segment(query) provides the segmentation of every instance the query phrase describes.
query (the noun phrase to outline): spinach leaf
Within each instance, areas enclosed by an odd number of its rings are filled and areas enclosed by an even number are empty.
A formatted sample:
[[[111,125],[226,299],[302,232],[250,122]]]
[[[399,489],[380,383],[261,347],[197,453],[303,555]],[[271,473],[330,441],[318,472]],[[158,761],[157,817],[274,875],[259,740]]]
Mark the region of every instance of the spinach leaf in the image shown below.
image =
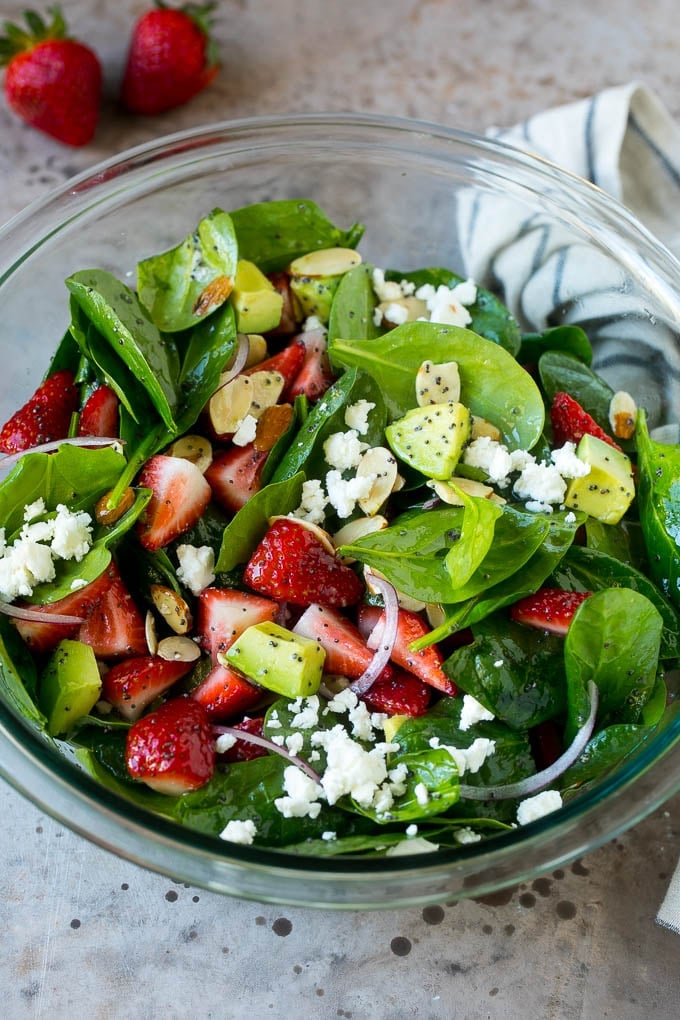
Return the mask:
[[[493,543],[495,523],[502,514],[501,506],[485,498],[471,497],[458,488],[457,493],[463,504],[464,509],[459,538],[446,553],[445,564],[455,588],[466,585],[485,559]]]
[[[638,521],[623,519],[616,525],[605,524],[593,517],[588,516],[585,521],[586,543],[587,547],[633,565],[639,569],[647,568],[647,557],[640,525]]]
[[[557,392],[566,391],[591,415],[602,428],[609,432],[610,428],[608,416],[610,402],[613,395],[611,387],[607,384],[582,361],[570,354],[557,351],[548,351],[540,356],[538,363],[539,376],[549,405]]]
[[[531,449],[540,437],[544,422],[544,405],[539,390],[531,377],[502,347],[466,329],[453,326],[442,326],[427,322],[411,322],[400,326],[375,339],[357,340],[336,338],[329,343],[329,354],[336,363],[360,368],[374,378],[383,395],[391,421],[400,417],[416,405],[415,382],[417,372],[424,359],[458,362],[461,381],[461,400],[474,414],[491,421],[500,429],[509,448]]]
[[[300,504],[304,475],[300,472],[290,479],[268,485],[255,494],[236,514],[223,531],[220,549],[216,564],[216,571],[228,571],[248,560],[256,546],[267,530],[269,519],[276,515],[285,515],[297,508]]]
[[[362,264],[344,274],[333,297],[328,328],[328,339],[332,340],[338,337],[349,339],[370,339],[379,336],[382,330],[374,324],[373,315],[377,302],[372,283],[372,265]]]
[[[354,810],[359,814],[372,819],[379,824],[410,821],[424,819],[440,814],[452,807],[459,799],[458,769],[452,756],[444,749],[426,749],[428,750],[396,753],[390,757],[390,770],[404,764],[408,771],[404,780],[405,790],[394,802],[387,813],[377,811],[372,807],[365,807],[352,800]],[[423,786],[427,792],[427,800],[422,795]]]
[[[534,631],[508,619],[505,614],[493,614],[473,626],[474,642],[457,650],[444,663],[444,671],[456,684],[491,710],[497,718],[514,729],[525,730],[562,714],[566,706],[566,690],[562,639],[553,635],[542,635],[538,643]]]
[[[177,429],[179,433],[188,431],[198,418],[201,412],[218,386],[221,373],[234,354],[237,342],[237,335],[234,311],[230,303],[225,304],[190,331],[182,359],[178,382],[178,402]]]
[[[361,224],[355,224],[346,231],[336,227],[314,201],[302,199],[290,199],[253,204],[230,212],[237,238],[239,257],[253,262],[265,273],[283,269],[295,258],[312,251],[330,247],[346,247],[355,248],[365,230]]]
[[[600,697],[598,717],[601,726],[617,722],[639,723],[643,708],[655,685],[663,621],[658,611],[644,595],[627,588],[612,588],[597,592],[584,601],[574,614],[564,645],[568,706],[565,740],[570,743],[588,715],[590,707],[587,686],[589,680],[596,682]]]
[[[636,434],[638,449],[638,496],[641,524],[649,559],[650,573],[667,597],[680,609],[680,445],[666,445],[658,443],[651,439],[648,432],[645,411],[639,410]]]
[[[4,701],[16,715],[30,723],[33,728],[41,732],[48,740],[46,728],[47,720],[34,701],[38,687],[36,665],[27,647],[10,621],[5,615],[0,615],[0,690]]]
[[[69,328],[62,338],[55,352],[50,361],[49,366],[43,378],[45,379],[58,371],[66,369],[72,372],[77,383],[81,365],[81,351]]]
[[[654,733],[653,727],[628,723],[611,725],[600,730],[590,740],[580,758],[560,777],[559,784],[566,799],[569,793],[577,791],[585,783],[602,778],[626,758],[640,748]]]
[[[171,431],[177,431],[174,415],[177,405],[176,381],[179,369],[177,350],[171,338],[162,335],[148,316],[135,293],[105,270],[92,269],[77,272],[66,280],[66,285],[82,309],[111,347],[144,387],[167,428]]]
[[[471,316],[470,330],[503,347],[512,355],[516,355],[520,346],[520,332],[517,322],[505,305],[491,292],[478,286],[476,301],[467,308]],[[456,284],[464,282],[465,278],[444,268],[427,268],[408,273],[390,270],[385,273],[385,279],[399,282],[403,279],[410,281],[418,288],[426,284],[432,284],[436,289],[440,284],[452,289]]]
[[[656,608],[663,620],[660,656],[664,660],[676,658],[680,653],[680,619],[675,609],[648,578],[635,568],[602,552],[574,545],[568,552],[554,572],[553,577],[556,586],[575,591],[597,591],[607,588],[630,588],[645,596]]]
[[[229,215],[218,208],[202,219],[195,230],[173,249],[141,261],[137,267],[137,287],[140,301],[159,330],[170,332],[184,330],[198,323],[225,301],[233,285],[238,255],[234,226]]]
[[[40,584],[33,588],[33,594],[25,599],[28,603],[40,605],[53,603],[73,593],[73,584],[77,581],[89,584],[101,575],[107,568],[111,561],[111,551],[103,545],[93,546],[80,562],[73,560],[59,561],[55,562],[56,576],[53,581]]]
[[[587,335],[580,326],[572,325],[563,325],[549,328],[539,333],[528,333],[522,335],[521,346],[517,357],[519,362],[524,365],[531,365],[536,364],[543,353],[550,351],[554,351],[571,355],[588,365],[592,363],[592,348]]]

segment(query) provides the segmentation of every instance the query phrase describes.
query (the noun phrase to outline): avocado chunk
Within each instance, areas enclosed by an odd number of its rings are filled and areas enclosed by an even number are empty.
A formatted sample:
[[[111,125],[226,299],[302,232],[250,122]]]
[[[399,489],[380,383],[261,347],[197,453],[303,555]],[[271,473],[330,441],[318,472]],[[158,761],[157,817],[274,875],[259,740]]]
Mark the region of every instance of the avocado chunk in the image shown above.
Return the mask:
[[[629,507],[634,497],[634,482],[630,460],[625,453],[616,449],[599,438],[586,434],[581,439],[576,449],[576,455],[591,466],[588,475],[571,480],[565,496],[565,505],[575,510],[580,510],[606,524],[615,524],[619,522]]]
[[[264,622],[248,627],[224,655],[225,663],[239,671],[256,684],[279,694],[293,698],[315,694],[320,684],[326,653],[316,641],[297,635],[273,622]]]
[[[283,297],[269,280],[254,263],[246,260],[238,260],[233,287],[229,299],[235,311],[237,332],[246,333],[264,333],[277,327],[280,323],[283,305]]]
[[[68,732],[77,720],[89,713],[99,698],[102,684],[93,649],[79,641],[64,639],[59,643],[49,659],[41,679],[39,702],[41,709],[47,717],[47,727],[50,734],[56,736]]]
[[[324,324],[328,324],[333,298],[343,275],[335,276],[313,277],[291,277],[290,286],[300,318],[308,317],[314,315]]]
[[[451,477],[470,435],[471,417],[467,408],[460,403],[452,402],[427,405],[410,410],[400,419],[394,422],[386,428],[386,435],[393,452],[403,461],[430,478],[444,481]]]

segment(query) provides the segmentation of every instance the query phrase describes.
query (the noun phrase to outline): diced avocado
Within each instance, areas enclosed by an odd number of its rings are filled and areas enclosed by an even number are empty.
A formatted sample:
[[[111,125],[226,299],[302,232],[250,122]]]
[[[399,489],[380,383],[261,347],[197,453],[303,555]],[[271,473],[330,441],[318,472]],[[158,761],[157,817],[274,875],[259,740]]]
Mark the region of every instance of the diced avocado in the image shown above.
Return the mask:
[[[316,641],[297,635],[273,622],[264,622],[248,627],[224,655],[225,663],[239,671],[255,683],[267,689],[288,697],[310,696],[316,693],[320,684],[326,653]]]
[[[470,434],[471,418],[469,411],[463,404],[451,402],[418,407],[408,411],[402,418],[394,422],[386,428],[386,436],[393,451],[400,459],[432,479],[445,480],[451,477]]]
[[[314,277],[290,277],[290,288],[294,296],[294,300],[301,318],[314,315],[324,324],[328,323],[333,298],[343,275]]]
[[[401,726],[411,717],[405,714],[398,714],[388,717],[385,721],[383,729],[384,729],[385,741],[391,743]]]
[[[246,260],[238,260],[233,288],[229,299],[235,311],[237,332],[246,333],[263,333],[277,327],[280,323],[283,305],[283,297],[269,280],[254,263]]]
[[[581,439],[576,449],[576,455],[591,466],[589,474],[571,480],[564,501],[566,505],[575,510],[579,510],[607,524],[617,524],[629,508],[634,496],[634,482],[630,460],[627,455],[600,439],[587,434]]]
[[[59,643],[49,660],[41,679],[39,704],[47,719],[48,731],[54,736],[68,732],[77,720],[89,713],[99,698],[102,684],[93,649],[79,641],[64,639]]]

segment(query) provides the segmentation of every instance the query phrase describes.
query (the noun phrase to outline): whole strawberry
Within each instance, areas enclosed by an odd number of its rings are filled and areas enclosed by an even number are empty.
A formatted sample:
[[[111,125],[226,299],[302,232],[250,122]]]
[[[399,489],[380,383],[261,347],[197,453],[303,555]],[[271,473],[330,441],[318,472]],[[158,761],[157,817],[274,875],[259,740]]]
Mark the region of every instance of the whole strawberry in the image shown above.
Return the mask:
[[[90,143],[98,122],[102,82],[102,69],[96,54],[84,44],[67,36],[66,24],[59,8],[49,8],[51,20],[47,23],[38,13],[25,11],[26,30],[6,21],[4,35],[0,36],[0,66],[6,66],[4,91],[9,107],[28,123],[65,144],[77,147]]]
[[[214,5],[210,3],[203,5],[189,3],[180,8],[171,8],[157,0],[157,6],[140,17],[134,26],[122,88],[122,101],[129,110],[139,114],[154,115],[186,103],[213,80],[219,67],[210,37],[209,15]]]

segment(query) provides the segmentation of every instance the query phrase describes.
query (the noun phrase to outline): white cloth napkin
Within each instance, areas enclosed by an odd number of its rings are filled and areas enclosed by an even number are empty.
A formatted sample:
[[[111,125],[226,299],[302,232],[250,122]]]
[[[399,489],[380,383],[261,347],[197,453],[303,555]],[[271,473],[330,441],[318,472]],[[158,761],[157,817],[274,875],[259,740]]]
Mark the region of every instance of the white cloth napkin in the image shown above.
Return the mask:
[[[592,339],[595,324],[595,366],[621,360],[622,342],[634,338],[638,355],[623,357],[630,362],[618,384],[639,393],[642,373],[648,373],[644,400],[649,406],[664,391],[662,401],[649,411],[677,421],[680,404],[680,345],[677,341],[677,324],[648,324],[636,318],[629,338],[622,334],[616,312],[631,313],[623,304],[612,313],[612,295],[617,289],[610,264],[584,263],[589,254],[561,244],[560,232],[537,217],[523,223],[514,203],[501,212],[495,199],[492,205],[481,203],[464,208],[462,235],[467,238],[468,273],[480,282],[491,275],[514,313],[527,327],[540,329],[550,322],[550,314],[560,306],[560,321],[569,320],[569,295],[573,290],[582,298],[584,277],[588,280],[587,290],[572,320],[585,325]],[[635,82],[608,89],[590,98],[540,113],[510,130],[493,130],[488,133],[503,141],[535,153],[594,183],[626,205],[676,256],[680,256],[680,129],[656,95],[643,85]],[[680,934],[680,862],[656,917],[659,924]],[[606,300],[606,315],[597,316]],[[604,329],[596,325],[601,320],[608,322]]]

